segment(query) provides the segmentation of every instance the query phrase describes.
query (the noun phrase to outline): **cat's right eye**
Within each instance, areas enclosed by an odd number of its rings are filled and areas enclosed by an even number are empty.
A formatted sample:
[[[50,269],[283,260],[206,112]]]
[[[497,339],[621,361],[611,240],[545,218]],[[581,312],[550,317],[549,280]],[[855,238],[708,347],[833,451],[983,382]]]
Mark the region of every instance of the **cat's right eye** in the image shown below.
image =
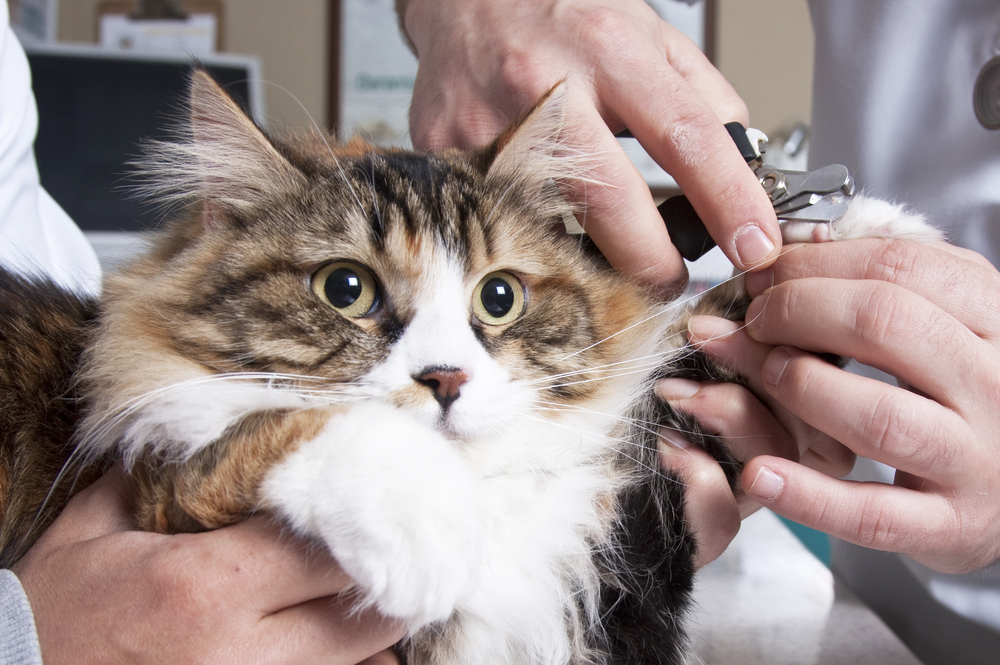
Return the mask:
[[[319,269],[314,275],[311,281],[312,291],[326,304],[349,318],[360,318],[370,313],[379,304],[379,293],[378,286],[370,271],[362,266],[351,262],[341,261],[328,264]]]
[[[525,293],[523,285],[518,278],[509,272],[499,271],[488,274],[480,281],[475,290],[473,300],[473,311],[478,319],[486,324],[496,326],[508,324],[520,317],[524,311],[525,303]]]

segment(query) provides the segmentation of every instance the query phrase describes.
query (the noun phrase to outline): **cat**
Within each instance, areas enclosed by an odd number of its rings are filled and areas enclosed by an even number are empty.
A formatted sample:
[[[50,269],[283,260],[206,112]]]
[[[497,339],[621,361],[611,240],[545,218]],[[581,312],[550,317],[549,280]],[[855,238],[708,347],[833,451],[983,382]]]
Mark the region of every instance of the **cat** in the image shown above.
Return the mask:
[[[666,376],[716,381],[741,380],[686,345],[686,317],[709,312],[741,320],[749,302],[737,278],[692,304],[671,303],[612,269],[588,238],[565,231],[573,212],[559,186],[586,175],[586,159],[559,143],[566,92],[555,86],[526,116],[481,150],[422,153],[375,147],[356,140],[340,145],[318,132],[279,140],[263,133],[204,72],[194,72],[183,140],[152,144],[142,164],[148,193],[185,209],[135,262],[108,278],[100,302],[79,299],[46,282],[0,273],[0,564],[18,561],[79,485],[116,462],[129,472],[136,520],[142,529],[171,533],[220,528],[262,511],[329,550],[355,582],[356,603],[404,620],[410,631],[396,649],[407,664],[683,663],[688,654],[683,622],[690,600],[697,543],[683,520],[684,484],[659,462],[657,429],[672,426],[717,458],[735,488],[740,467],[720,439],[654,397],[653,383]],[[882,203],[858,199],[849,236],[865,235],[890,215],[917,229],[923,222]]]

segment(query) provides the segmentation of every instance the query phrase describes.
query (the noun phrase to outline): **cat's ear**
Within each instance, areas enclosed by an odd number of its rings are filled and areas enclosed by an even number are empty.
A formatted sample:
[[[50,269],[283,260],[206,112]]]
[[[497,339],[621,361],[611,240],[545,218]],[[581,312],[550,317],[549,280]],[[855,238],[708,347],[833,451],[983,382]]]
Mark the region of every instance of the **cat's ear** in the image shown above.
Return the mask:
[[[304,175],[283,157],[266,136],[219,85],[204,71],[196,70],[192,74],[189,101],[190,115],[182,129],[183,141],[148,143],[145,157],[136,163],[150,183],[142,186],[141,191],[166,202],[200,200],[207,224],[219,223],[226,216],[266,200],[270,193],[288,189],[304,182]]]
[[[274,190],[286,189],[302,182],[304,176],[280,154],[266,136],[221,87],[204,70],[195,70],[191,80],[190,103],[191,138],[197,163],[196,168],[200,181],[200,192],[204,201],[220,203],[222,207],[252,205]]]
[[[486,150],[492,159],[488,167],[488,174],[498,174],[539,183],[573,177],[578,169],[570,149],[560,140],[565,123],[566,93],[566,84],[562,81],[551,88],[522,119],[500,134]]]

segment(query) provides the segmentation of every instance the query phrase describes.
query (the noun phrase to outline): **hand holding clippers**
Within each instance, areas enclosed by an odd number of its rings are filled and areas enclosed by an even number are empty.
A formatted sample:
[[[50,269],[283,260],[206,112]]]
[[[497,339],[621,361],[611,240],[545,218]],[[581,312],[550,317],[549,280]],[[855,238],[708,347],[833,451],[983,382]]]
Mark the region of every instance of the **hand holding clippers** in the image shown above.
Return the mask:
[[[836,164],[805,172],[783,170],[763,163],[762,155],[766,152],[767,138],[760,130],[743,128],[737,121],[725,125],[748,165],[754,172],[770,199],[780,223],[795,221],[818,223],[829,223],[843,216],[855,191],[853,178],[845,166]],[[716,244],[686,197],[682,195],[668,198],[658,208],[673,242],[686,260],[694,261],[712,249]]]

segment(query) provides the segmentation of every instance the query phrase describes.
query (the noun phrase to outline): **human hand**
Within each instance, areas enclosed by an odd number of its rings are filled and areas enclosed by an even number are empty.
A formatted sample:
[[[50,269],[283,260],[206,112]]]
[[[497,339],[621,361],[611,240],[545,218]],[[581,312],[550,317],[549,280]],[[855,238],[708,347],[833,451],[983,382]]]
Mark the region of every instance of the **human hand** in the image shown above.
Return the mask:
[[[841,477],[851,471],[855,457],[847,448],[803,422],[765,392],[759,369],[773,347],[751,340],[742,324],[718,317],[694,316],[688,322],[688,338],[691,345],[748,379],[749,389],[734,383],[699,383],[687,380],[667,379],[658,383],[656,392],[674,408],[691,414],[708,430],[718,433],[736,460],[743,464],[760,455],[770,455],[792,460],[831,476]],[[661,446],[663,464],[682,476],[687,486],[685,517],[695,536],[698,547],[695,564],[700,567],[717,558],[728,546],[738,531],[740,521],[762,507],[753,497],[739,489],[733,492],[719,463],[704,451],[689,444],[679,432],[663,432],[664,437],[673,445]]]
[[[134,531],[124,497],[125,475],[117,467],[72,500],[62,514],[14,568],[31,603],[45,665],[93,663],[314,663],[383,665],[398,662],[386,649],[404,635],[405,628],[370,611],[352,611],[349,579],[329,557],[290,536],[262,516],[214,532],[168,536]]]
[[[471,147],[485,144],[522,114],[553,85],[565,78],[567,89],[567,116],[563,139],[574,148],[599,157],[587,174],[594,182],[569,183],[578,202],[586,204],[583,226],[614,266],[649,284],[676,289],[686,278],[683,262],[670,240],[645,183],[612,135],[627,127],[653,158],[676,179],[725,253],[740,270],[764,266],[777,255],[781,237],[771,204],[722,125],[733,120],[748,124],[746,105],[692,41],[665,22],[642,0],[550,0],[534,2],[511,0],[408,0],[403,19],[420,61],[411,108],[411,136],[417,148]]]
[[[1000,557],[1000,387],[1000,273],[978,254],[948,246],[884,240],[861,240],[789,247],[770,270],[746,278],[749,292],[756,296],[747,315],[747,333],[760,343],[778,346],[765,355],[758,375],[766,392],[811,427],[848,446],[852,451],[898,469],[893,485],[840,481],[780,457],[765,455],[748,461],[742,479],[749,494],[783,516],[862,546],[905,553],[917,561],[942,572],[966,572],[986,566]],[[837,353],[889,372],[909,388],[900,388],[842,371],[805,351]]]

